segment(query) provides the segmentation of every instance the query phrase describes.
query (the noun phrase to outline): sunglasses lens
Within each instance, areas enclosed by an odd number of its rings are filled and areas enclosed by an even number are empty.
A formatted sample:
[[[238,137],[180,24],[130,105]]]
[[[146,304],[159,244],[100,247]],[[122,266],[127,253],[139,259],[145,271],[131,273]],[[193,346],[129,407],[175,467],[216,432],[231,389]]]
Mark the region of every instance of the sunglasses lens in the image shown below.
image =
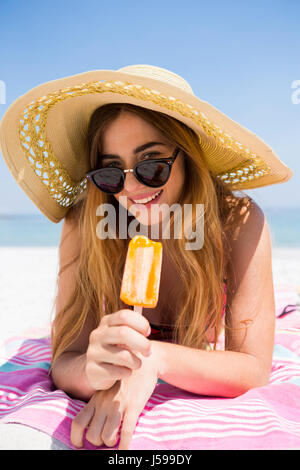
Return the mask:
[[[121,169],[115,168],[103,168],[93,175],[93,180],[97,187],[101,190],[107,193],[116,193],[120,192],[123,188],[123,174]]]
[[[139,181],[143,184],[150,187],[159,187],[165,184],[170,176],[171,166],[167,163],[155,161],[146,161],[144,162],[140,162],[135,168],[135,174]],[[116,194],[122,191],[124,184],[124,172],[119,168],[107,167],[109,168],[102,168],[93,174],[92,179],[93,183],[102,191],[111,194]]]
[[[170,172],[170,167],[167,163],[151,161],[146,161],[148,162],[143,162],[136,166],[136,172],[141,182],[147,186],[156,187],[162,186],[168,179]]]

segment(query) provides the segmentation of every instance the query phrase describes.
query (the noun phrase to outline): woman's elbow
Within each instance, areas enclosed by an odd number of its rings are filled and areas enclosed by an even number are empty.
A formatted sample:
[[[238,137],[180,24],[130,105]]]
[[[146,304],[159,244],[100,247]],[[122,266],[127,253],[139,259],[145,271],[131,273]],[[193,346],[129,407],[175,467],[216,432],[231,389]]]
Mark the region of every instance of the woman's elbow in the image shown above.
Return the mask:
[[[251,373],[245,383],[240,394],[240,395],[245,393],[253,389],[263,387],[268,385],[269,383],[270,378],[271,368],[263,366],[259,364],[258,364],[255,371],[251,371]]]

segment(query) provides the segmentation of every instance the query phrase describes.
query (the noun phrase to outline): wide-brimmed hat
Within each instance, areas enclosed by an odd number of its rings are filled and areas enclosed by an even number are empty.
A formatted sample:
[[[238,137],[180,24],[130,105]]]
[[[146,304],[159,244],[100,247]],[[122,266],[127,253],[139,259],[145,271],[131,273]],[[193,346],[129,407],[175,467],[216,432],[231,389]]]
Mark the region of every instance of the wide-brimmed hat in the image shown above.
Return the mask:
[[[11,104],[4,115],[0,125],[0,145],[2,154],[10,171],[20,186],[41,211],[53,222],[59,222],[66,214],[80,193],[85,190],[87,185],[86,172],[90,170],[87,151],[86,138],[90,116],[96,108],[109,103],[128,103],[161,112],[183,122],[197,133],[203,152],[203,156],[210,170],[233,190],[251,189],[288,181],[294,173],[278,157],[271,148],[256,135],[234,121],[206,102],[195,96],[189,84],[181,77],[165,69],[148,65],[132,65],[115,71],[109,70],[95,70],[47,82],[30,90]]]

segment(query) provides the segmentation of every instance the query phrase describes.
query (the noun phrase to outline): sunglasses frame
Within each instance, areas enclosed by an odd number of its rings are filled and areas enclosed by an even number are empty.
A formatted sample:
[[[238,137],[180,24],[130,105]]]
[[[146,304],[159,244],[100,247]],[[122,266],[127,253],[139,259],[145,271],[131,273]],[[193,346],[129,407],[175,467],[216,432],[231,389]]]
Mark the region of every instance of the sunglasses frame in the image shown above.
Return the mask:
[[[120,171],[122,175],[123,182],[122,187],[119,191],[115,192],[108,191],[104,190],[98,186],[93,177],[98,174],[103,168],[99,168],[94,170],[92,170],[86,173],[86,177],[100,190],[105,193],[113,195],[117,194],[123,190],[125,182],[126,174],[130,172],[133,172],[137,180],[142,184],[148,187],[152,187],[153,188],[162,186],[166,184],[169,179],[172,170],[172,166],[176,159],[181,148],[176,147],[171,157],[169,158],[145,160],[137,163],[132,169],[128,169],[124,170],[116,167],[112,167],[112,168]],[[159,186],[153,186],[146,184],[141,179],[137,173],[136,168],[145,165],[150,162],[165,163],[169,165],[169,173],[167,178],[165,182]]]

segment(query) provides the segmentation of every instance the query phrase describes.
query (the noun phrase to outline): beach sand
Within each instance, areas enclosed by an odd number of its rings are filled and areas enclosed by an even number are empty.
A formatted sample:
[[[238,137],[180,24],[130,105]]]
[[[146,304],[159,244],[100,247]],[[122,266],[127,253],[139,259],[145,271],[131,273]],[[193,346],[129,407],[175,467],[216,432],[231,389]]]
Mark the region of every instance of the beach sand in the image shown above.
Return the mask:
[[[53,316],[54,309],[53,305],[56,293],[56,285],[58,270],[58,247],[2,247],[0,249],[0,317],[1,321],[0,336],[0,344],[4,340],[12,336],[25,333],[34,329],[47,328]]]
[[[6,339],[19,334],[36,329],[47,328],[54,313],[53,303],[56,295],[56,284],[58,269],[58,247],[0,247],[0,317],[1,321],[0,336],[0,344]],[[273,256],[272,260],[274,287],[283,286],[300,288],[300,248],[273,248]]]

